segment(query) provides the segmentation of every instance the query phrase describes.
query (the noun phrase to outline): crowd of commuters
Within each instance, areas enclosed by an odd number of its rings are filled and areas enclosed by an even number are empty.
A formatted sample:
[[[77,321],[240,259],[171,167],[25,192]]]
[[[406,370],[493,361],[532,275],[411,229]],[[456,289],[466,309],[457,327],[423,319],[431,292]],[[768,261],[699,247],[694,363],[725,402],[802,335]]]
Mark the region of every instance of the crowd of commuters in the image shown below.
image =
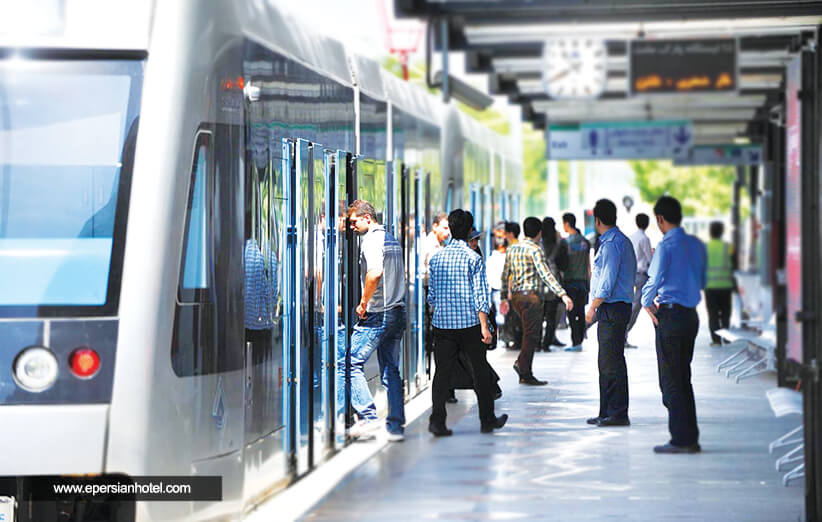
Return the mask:
[[[533,374],[535,351],[550,351],[553,345],[574,353],[581,351],[588,327],[597,324],[600,411],[586,422],[600,427],[629,426],[628,370],[623,350],[637,347],[628,342],[628,335],[643,307],[654,325],[660,387],[669,416],[670,442],[654,447],[657,453],[692,453],[700,451],[690,367],[699,324],[696,308],[704,288],[712,338],[718,343],[715,331],[728,326],[735,260],[732,248],[722,241],[722,223],[712,223],[709,247],[681,229],[682,213],[678,200],[665,195],[657,201],[653,212],[663,239],[654,251],[646,232],[651,220],[645,213],[635,216],[637,229],[629,238],[617,225],[617,208],[609,199],[598,200],[593,210],[596,238],[593,244],[579,231],[574,214],[562,214],[563,238],[553,218],[527,217],[522,224],[501,221],[493,229],[492,250],[486,258],[478,247],[482,232],[475,228],[472,213],[461,209],[434,215],[430,232],[423,240],[426,345],[435,362],[429,431],[437,437],[453,434],[446,424],[448,402],[456,402],[454,388],[474,388],[482,433],[490,433],[504,426],[509,416],[496,414],[494,400],[501,396],[496,373],[487,361],[487,351],[500,346],[519,352],[513,367],[522,385],[540,386],[548,383]],[[362,296],[351,341],[351,405],[360,420],[351,428],[356,437],[381,427],[362,369],[371,353],[377,350],[382,380],[388,394],[388,414],[385,426],[390,441],[403,440],[404,419],[402,383],[399,375],[400,343],[405,323],[405,286],[401,247],[377,220],[372,204],[356,200],[349,209],[350,227],[362,236],[361,249]],[[556,337],[561,302],[566,313],[572,341],[566,348]]]

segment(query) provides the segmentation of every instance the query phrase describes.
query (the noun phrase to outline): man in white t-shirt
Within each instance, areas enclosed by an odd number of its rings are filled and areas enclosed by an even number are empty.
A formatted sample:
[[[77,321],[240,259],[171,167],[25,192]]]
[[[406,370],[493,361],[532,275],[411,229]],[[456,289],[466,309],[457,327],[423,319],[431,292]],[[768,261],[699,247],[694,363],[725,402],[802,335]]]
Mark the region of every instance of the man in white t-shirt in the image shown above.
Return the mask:
[[[650,241],[645,232],[649,224],[649,218],[644,212],[636,215],[636,224],[638,228],[636,232],[629,237],[635,252],[637,264],[637,268],[631,314],[626,333],[626,337],[625,348],[637,348],[637,346],[628,343],[627,336],[637,319],[638,314],[642,307],[641,302],[642,289],[648,279],[648,270],[652,257],[652,253]]]
[[[507,244],[505,234],[505,222],[500,221],[494,228],[494,248],[487,259],[486,266],[487,279],[491,290],[492,303],[495,314],[492,318],[498,328],[505,323],[505,316],[499,312],[501,298],[500,293],[502,282],[502,273],[505,261],[505,253],[507,249]],[[504,343],[501,340],[497,343]]]
[[[428,278],[428,269],[431,257],[436,253],[443,248],[450,235],[450,230],[448,222],[448,216],[443,212],[437,212],[434,216],[432,223],[431,231],[425,237],[423,241],[424,265],[425,281],[427,285]]]

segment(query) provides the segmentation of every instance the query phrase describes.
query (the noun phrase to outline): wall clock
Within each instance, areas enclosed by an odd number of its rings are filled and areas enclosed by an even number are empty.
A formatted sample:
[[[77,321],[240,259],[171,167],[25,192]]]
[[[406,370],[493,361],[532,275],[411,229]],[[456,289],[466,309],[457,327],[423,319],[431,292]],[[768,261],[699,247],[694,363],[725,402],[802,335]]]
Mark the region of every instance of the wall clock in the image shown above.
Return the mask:
[[[607,79],[607,49],[604,41],[593,37],[562,37],[545,40],[543,52],[543,84],[546,92],[552,99],[593,99],[599,97],[605,90]]]

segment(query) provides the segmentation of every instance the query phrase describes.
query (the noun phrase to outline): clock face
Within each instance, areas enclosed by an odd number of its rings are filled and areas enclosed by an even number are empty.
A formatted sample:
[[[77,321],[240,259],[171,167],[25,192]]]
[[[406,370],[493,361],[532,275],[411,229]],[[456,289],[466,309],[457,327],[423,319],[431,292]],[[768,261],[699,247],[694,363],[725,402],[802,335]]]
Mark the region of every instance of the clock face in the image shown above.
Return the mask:
[[[563,38],[550,39],[545,42],[543,53],[543,82],[546,91],[551,98],[558,99],[590,99],[599,97],[605,90],[607,75],[607,51],[604,41],[589,37]]]

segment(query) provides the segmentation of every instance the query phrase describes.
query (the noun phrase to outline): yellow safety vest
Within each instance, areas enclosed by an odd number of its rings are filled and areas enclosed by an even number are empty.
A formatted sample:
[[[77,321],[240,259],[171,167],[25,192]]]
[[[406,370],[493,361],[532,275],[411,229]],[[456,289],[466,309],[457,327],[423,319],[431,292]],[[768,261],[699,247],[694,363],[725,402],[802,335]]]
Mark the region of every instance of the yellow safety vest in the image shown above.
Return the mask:
[[[707,269],[707,280],[706,289],[730,289],[734,287],[731,259],[731,250],[728,244],[718,239],[713,239],[708,242],[707,249],[708,258]]]

